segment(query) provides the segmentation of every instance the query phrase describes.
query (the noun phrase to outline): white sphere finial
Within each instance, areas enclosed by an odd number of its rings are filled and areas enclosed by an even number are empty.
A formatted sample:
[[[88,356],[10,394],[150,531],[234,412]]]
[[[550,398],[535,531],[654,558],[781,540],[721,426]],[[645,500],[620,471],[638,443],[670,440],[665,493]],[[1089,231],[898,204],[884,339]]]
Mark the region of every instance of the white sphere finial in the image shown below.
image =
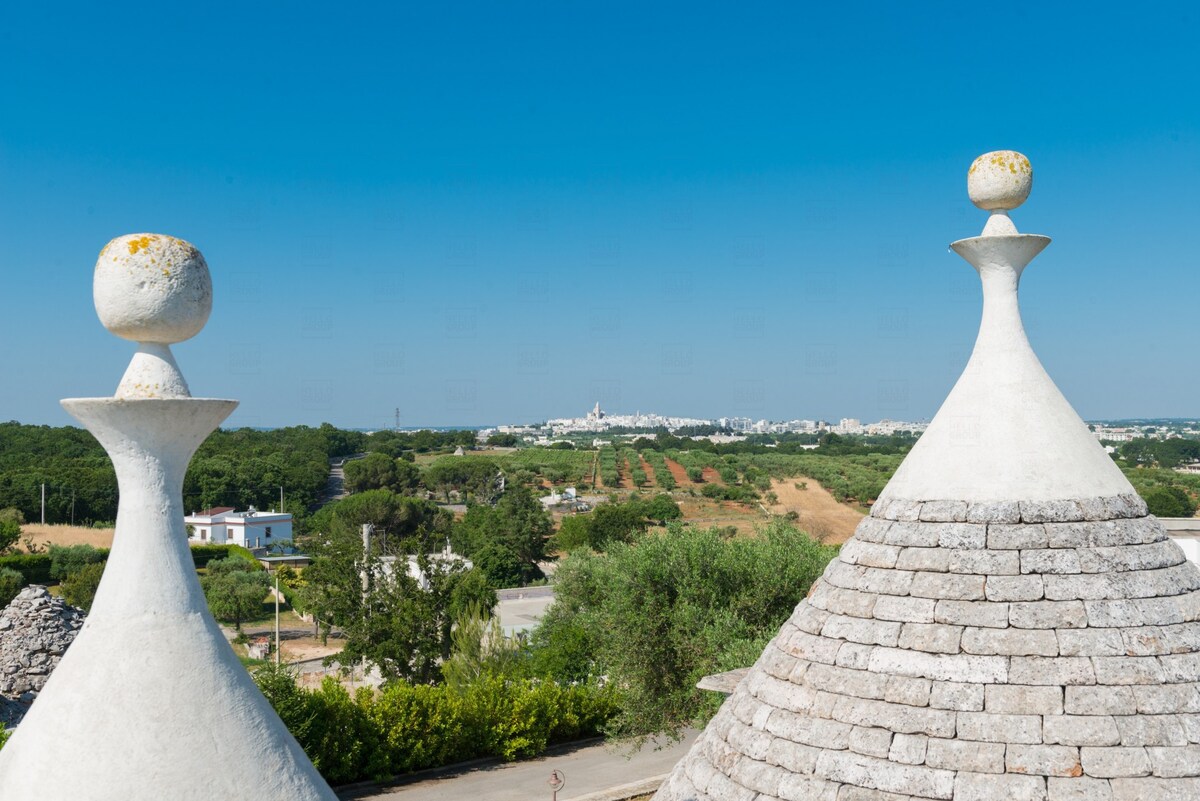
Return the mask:
[[[95,307],[102,324],[114,335],[141,343],[173,344],[190,338],[198,333],[208,320],[212,306],[212,284],[207,264],[198,250],[188,242],[173,237],[153,234],[131,234],[114,239],[102,250],[95,269],[93,290]]]
[[[967,181],[969,197],[975,206],[993,213],[982,234],[987,235],[1010,235],[1018,233],[1007,213],[1023,204],[1032,190],[1033,172],[1029,159],[1021,153],[1009,149],[982,154],[974,161],[968,171]]]
[[[212,309],[212,284],[208,267],[201,253],[191,244],[178,238],[154,234],[132,234],[113,239],[101,252],[95,267],[93,287],[94,304],[100,321],[113,334],[138,343],[139,347],[117,390],[117,398],[190,397],[188,387],[170,351],[170,345],[193,337],[205,326]]]

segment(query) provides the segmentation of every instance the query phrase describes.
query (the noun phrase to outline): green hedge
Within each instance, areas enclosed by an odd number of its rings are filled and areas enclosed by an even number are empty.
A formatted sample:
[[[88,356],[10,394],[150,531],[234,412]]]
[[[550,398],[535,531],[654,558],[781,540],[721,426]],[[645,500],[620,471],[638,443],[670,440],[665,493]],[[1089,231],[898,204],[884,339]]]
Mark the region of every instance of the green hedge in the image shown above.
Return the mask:
[[[214,545],[210,544],[194,546],[190,549],[194,563],[197,568],[205,568],[210,561],[235,556],[252,563],[256,566],[262,566],[248,549],[237,545]]]
[[[396,683],[377,693],[366,687],[352,695],[330,677],[315,691],[299,688],[287,670],[265,665],[256,673],[256,681],[322,775],[333,785],[369,779],[381,780],[403,773],[486,756],[510,760],[537,756],[550,744],[598,734],[616,709],[615,692],[592,684],[565,686],[549,681],[484,677],[463,688]]]
[[[26,584],[52,584],[51,574],[51,556],[47,553],[39,553],[37,554],[18,554],[0,557],[0,568],[9,568],[22,573]]]
[[[7,567],[22,573],[27,584],[51,584],[56,582],[51,575],[52,558],[48,552],[36,554],[17,554],[0,557],[0,568]],[[260,564],[247,549],[234,545],[203,545],[190,548],[196,568],[203,568],[212,560],[234,555],[252,562],[256,565]],[[108,549],[97,549],[107,559]]]

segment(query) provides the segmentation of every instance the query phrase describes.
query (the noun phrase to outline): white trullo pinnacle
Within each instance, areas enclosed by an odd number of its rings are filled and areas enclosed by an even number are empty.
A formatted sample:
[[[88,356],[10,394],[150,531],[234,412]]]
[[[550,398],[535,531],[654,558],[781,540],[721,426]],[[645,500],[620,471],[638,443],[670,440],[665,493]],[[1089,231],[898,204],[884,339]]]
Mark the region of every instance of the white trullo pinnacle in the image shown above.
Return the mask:
[[[1020,273],[1050,240],[1018,233],[1007,213],[1024,201],[1033,182],[1029,161],[1018,152],[998,151],[977,158],[967,177],[971,200],[992,213],[982,235],[951,245],[980,272],[984,296],[983,318],[971,361],[939,412],[858,528],[658,792],[655,801],[1124,801],[1200,799],[1200,571],[1185,559],[1046,374],[1025,337],[1016,300]]]
[[[237,659],[208,610],[193,567],[183,521],[182,482],[194,449],[235,409],[237,401],[192,398],[168,346],[197,334],[209,316],[212,298],[208,268],[199,252],[187,242],[167,236],[140,234],[116,238],[101,252],[93,280],[97,312],[107,329],[140,345],[114,397],[64,400],[62,405],[94,434],[113,459],[121,496],[113,547],[87,623],[0,755],[0,800],[86,799],[90,801],[232,800],[277,801],[332,801],[334,796]]]

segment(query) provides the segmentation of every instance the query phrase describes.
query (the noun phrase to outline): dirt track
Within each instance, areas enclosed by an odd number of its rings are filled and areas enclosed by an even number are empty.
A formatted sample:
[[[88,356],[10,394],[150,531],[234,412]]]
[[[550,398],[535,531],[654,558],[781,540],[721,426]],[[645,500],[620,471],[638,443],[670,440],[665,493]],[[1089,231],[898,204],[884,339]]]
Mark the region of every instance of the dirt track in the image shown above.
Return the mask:
[[[648,463],[639,453],[637,457],[641,468],[646,475],[647,481],[643,488],[658,488],[657,478],[655,474],[653,466]]]
[[[772,481],[772,489],[778,497],[779,503],[767,507],[771,513],[781,515],[793,510],[799,514],[798,527],[829,543],[840,544],[849,539],[864,515],[848,505],[840,503],[824,488],[814,480],[799,477],[792,479]],[[796,483],[808,487],[803,490],[796,489]]]
[[[679,487],[691,486],[694,482],[689,479],[686,469],[677,461],[664,457],[665,464]]]

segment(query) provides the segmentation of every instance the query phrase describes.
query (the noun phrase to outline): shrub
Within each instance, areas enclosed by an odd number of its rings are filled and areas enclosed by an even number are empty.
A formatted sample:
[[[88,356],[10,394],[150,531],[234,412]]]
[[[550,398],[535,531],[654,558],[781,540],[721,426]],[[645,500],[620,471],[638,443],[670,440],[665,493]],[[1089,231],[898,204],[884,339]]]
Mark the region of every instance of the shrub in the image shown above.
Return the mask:
[[[105,568],[105,562],[95,562],[86,565],[67,576],[61,584],[63,599],[68,603],[89,612]]]
[[[228,557],[235,556],[255,565],[261,567],[261,565],[249,550],[243,547],[235,545],[210,545],[193,545],[190,549],[193,562],[196,568],[206,568],[210,561],[224,559]]]
[[[26,584],[52,584],[50,573],[51,567],[50,555],[43,553],[38,554],[17,554],[6,556],[0,556],[0,568],[8,568],[18,571],[23,575]]]
[[[286,667],[263,666],[254,676],[258,685],[319,771],[330,783],[339,784],[366,779],[376,779],[478,757],[493,756],[508,760],[537,755],[549,744],[599,733],[615,709],[614,691],[591,684],[563,687],[551,682],[488,676],[461,688],[395,682],[377,693],[365,688],[352,695],[329,677],[316,691],[300,689]]]
[[[26,584],[23,574],[18,571],[5,567],[0,567],[0,608],[6,606],[23,588]]]
[[[2,553],[12,546],[16,544],[22,532],[20,524],[12,519],[0,519],[0,553]]]
[[[550,676],[563,682],[587,675],[603,675],[621,691],[621,710],[610,726],[617,734],[644,735],[661,731],[675,731],[715,711],[715,700],[694,686],[703,675],[751,664],[838,550],[822,545],[778,519],[753,538],[727,538],[720,529],[698,530],[671,523],[665,535],[644,537],[632,545],[614,543],[600,556],[577,550],[564,560],[556,574],[556,600],[533,635],[535,668],[552,670]]]
[[[50,577],[60,581],[77,572],[88,565],[105,561],[108,557],[109,553],[108,549],[98,549],[92,546],[83,544],[68,546],[50,546],[48,553],[50,557]]]

